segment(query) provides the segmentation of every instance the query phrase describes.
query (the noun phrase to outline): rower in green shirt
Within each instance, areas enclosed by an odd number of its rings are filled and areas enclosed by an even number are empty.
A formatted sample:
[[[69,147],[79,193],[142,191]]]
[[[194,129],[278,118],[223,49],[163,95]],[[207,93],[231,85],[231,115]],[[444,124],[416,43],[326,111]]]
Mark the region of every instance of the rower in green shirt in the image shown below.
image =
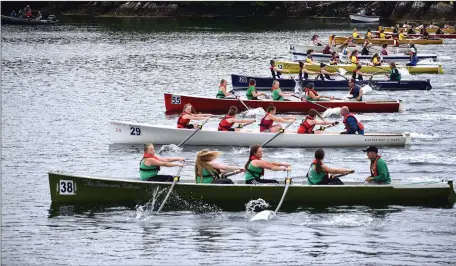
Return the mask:
[[[280,88],[279,87],[279,81],[275,80],[274,79],[272,86],[272,99],[275,101],[286,101],[286,99],[284,97],[293,95],[291,94],[293,93],[288,93],[282,92]]]
[[[231,171],[235,174],[239,173],[244,172],[243,168],[221,164],[214,160],[219,157],[221,153],[217,151],[201,150],[203,151],[198,152],[195,164],[195,180],[197,184],[201,183],[206,184],[233,184],[232,180],[228,178],[223,178],[221,174]]]
[[[378,154],[378,149],[374,146],[369,146],[364,150],[363,151],[367,153],[367,157],[370,159],[371,163],[370,168],[371,176],[367,177],[366,181],[370,183],[372,182],[380,184],[390,184],[391,180],[390,178],[390,174],[387,166],[384,160]]]
[[[233,96],[232,94],[227,91],[227,81],[224,79],[222,79],[220,84],[219,87],[218,91],[216,95],[216,98],[221,99],[223,99],[227,97]]]
[[[261,95],[265,96],[266,94],[262,92],[257,92],[256,87],[256,80],[254,79],[250,79],[249,82],[249,86],[247,91],[246,94],[248,100],[258,100],[258,96],[262,96]]]

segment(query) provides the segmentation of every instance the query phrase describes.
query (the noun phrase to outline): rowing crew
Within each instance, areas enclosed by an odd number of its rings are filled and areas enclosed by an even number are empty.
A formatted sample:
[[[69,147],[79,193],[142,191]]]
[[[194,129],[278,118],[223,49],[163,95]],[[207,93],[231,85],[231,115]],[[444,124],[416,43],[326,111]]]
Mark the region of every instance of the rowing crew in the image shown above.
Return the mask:
[[[245,184],[276,183],[280,183],[274,179],[264,179],[265,170],[278,171],[291,171],[291,165],[288,163],[276,162],[264,160],[262,147],[258,145],[252,145],[250,149],[249,157],[244,167],[226,165],[215,161],[221,154],[221,152],[215,151],[203,150],[197,153],[197,157],[195,163],[195,179],[196,183],[207,184],[233,184],[233,181],[226,177],[244,172]],[[162,157],[155,154],[155,150],[153,144],[149,143],[144,145],[144,155],[140,162],[140,179],[144,181],[161,182],[172,182],[174,177],[170,175],[159,175],[160,167],[184,167],[185,159],[180,157]],[[323,149],[318,149],[307,173],[307,184],[312,185],[344,185],[341,180],[330,175],[333,174],[347,174],[354,173],[354,170],[342,168],[332,168],[323,163],[325,155]],[[364,180],[368,183],[389,184],[391,180],[388,168],[385,162],[378,153],[378,149],[373,146],[369,146],[364,151],[371,163],[370,168],[371,175]]]
[[[277,110],[275,106],[271,104],[267,109],[265,115],[261,120],[260,125],[260,132],[269,133],[276,133],[282,130],[282,125],[273,123],[292,123],[296,121],[296,118],[292,116],[280,117],[276,116]],[[315,109],[311,109],[306,117],[302,121],[296,133],[301,134],[321,134],[326,128],[315,129],[315,126],[329,125],[334,126],[340,123],[336,121],[326,121]],[[238,131],[245,126],[254,123],[256,120],[242,119],[237,119],[238,110],[236,106],[231,106],[227,114],[223,117],[218,126],[218,131]],[[190,124],[190,120],[206,120],[213,115],[207,114],[197,114],[191,105],[188,102],[184,107],[183,113],[179,117],[177,123],[177,128],[188,129],[198,128],[198,124]],[[364,125],[350,112],[348,107],[345,106],[340,109],[340,113],[346,130],[340,134],[359,134],[364,135]],[[233,127],[236,123],[240,125],[236,128]],[[316,97],[320,97],[317,93]]]

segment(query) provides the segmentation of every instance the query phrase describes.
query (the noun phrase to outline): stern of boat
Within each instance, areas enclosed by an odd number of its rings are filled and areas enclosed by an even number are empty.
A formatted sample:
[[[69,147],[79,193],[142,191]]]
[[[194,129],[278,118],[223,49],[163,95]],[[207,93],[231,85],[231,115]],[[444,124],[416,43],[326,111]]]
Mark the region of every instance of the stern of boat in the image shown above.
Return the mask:
[[[444,74],[443,68],[442,65],[439,65],[438,68],[438,74]]]
[[[456,192],[453,185],[453,180],[449,180],[448,183],[449,187],[450,185],[450,190],[449,201],[452,202],[456,202]]]
[[[403,104],[402,100],[398,100],[399,105],[398,112],[401,113],[406,111],[405,105]]]
[[[431,90],[432,88],[432,86],[430,82],[430,79],[427,79],[426,90]]]

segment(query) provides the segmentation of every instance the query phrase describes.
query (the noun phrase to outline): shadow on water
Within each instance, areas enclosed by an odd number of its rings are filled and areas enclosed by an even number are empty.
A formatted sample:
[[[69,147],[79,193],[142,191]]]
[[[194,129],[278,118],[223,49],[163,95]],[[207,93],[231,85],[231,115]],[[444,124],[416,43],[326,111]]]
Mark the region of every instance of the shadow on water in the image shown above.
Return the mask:
[[[96,26],[108,28],[115,31],[131,31],[146,32],[150,31],[161,32],[196,32],[200,31],[207,32],[244,32],[281,31],[289,31],[306,29],[311,30],[339,29],[344,30],[355,27],[361,30],[366,30],[369,28],[376,30],[377,24],[372,24],[368,25],[351,23],[349,19],[333,18],[282,18],[260,17],[214,17],[192,18],[152,17],[103,17],[81,16],[63,16],[61,19],[61,25],[90,26]],[[384,22],[390,23],[388,20]]]

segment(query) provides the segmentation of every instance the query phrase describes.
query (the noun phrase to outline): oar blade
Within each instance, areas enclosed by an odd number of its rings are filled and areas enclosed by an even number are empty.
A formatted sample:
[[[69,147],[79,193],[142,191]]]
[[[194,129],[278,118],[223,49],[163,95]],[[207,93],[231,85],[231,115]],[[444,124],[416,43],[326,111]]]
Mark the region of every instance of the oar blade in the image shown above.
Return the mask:
[[[339,70],[339,75],[340,73],[343,77],[347,72],[348,71],[342,68],[337,69]]]
[[[373,90],[371,86],[367,84],[365,85],[361,88],[363,92],[363,96],[365,94],[368,94],[372,92]]]
[[[178,152],[182,151],[183,148],[178,146],[179,145],[174,144],[170,144],[168,145],[163,145],[158,152],[158,154],[161,154],[162,152],[166,152],[170,151],[174,152]]]
[[[251,222],[258,221],[266,221],[270,220],[275,216],[273,211],[267,210],[265,210],[258,213],[250,219]]]
[[[340,112],[341,108],[339,107],[335,107],[337,108],[329,108],[321,115],[326,118],[327,117],[336,116],[340,116]]]
[[[266,113],[262,107],[258,107],[260,108],[251,109],[244,112],[243,111],[243,116],[252,116],[265,115]]]

